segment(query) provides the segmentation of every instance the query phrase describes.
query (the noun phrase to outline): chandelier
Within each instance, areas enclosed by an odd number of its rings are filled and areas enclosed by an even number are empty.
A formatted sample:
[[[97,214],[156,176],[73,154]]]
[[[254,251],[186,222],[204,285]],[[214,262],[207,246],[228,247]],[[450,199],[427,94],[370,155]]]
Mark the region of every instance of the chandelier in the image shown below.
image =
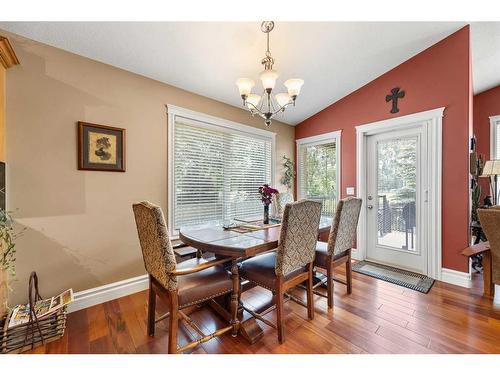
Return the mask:
[[[265,68],[260,74],[260,79],[262,83],[263,89],[262,95],[255,94],[250,91],[255,85],[255,81],[248,78],[241,78],[236,81],[243,102],[243,106],[247,108],[253,116],[257,114],[264,119],[266,126],[270,126],[273,118],[277,115],[284,112],[289,105],[295,106],[296,99],[299,94],[304,81],[296,78],[285,81],[284,84],[289,93],[279,93],[273,96],[272,93],[275,86],[278,75],[277,71],[273,69],[274,61],[269,48],[270,34],[274,27],[274,21],[264,21],[261,25],[261,31],[267,35],[267,49],[261,63]]]

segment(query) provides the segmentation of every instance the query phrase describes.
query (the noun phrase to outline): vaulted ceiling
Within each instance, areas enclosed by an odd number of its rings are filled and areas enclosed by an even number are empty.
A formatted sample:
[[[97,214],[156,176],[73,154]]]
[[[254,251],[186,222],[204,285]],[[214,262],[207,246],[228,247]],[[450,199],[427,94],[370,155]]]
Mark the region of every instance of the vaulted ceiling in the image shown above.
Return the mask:
[[[79,22],[1,22],[0,28],[47,44],[236,106],[242,105],[235,82],[240,76],[257,79],[265,49],[265,36],[260,30],[260,22]],[[295,125],[464,26],[464,22],[277,22],[275,29],[271,34],[271,52],[276,61],[275,66],[280,75],[275,92],[286,91],[282,83],[288,78],[299,77],[305,79],[305,85],[294,109],[286,112],[280,120]],[[481,91],[499,84],[500,23],[473,24],[473,54],[475,91]]]

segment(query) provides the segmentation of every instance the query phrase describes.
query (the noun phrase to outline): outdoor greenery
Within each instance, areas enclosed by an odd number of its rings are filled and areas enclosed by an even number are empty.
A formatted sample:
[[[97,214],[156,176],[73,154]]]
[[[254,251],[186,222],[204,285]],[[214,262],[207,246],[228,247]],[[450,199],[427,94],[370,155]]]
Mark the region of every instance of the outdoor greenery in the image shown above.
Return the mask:
[[[336,143],[325,144],[308,146],[305,151],[306,155],[306,171],[305,175],[306,193],[308,197],[337,197],[336,185],[337,177]]]
[[[336,207],[338,195],[337,188],[337,170],[336,145],[335,141],[330,143],[305,146],[301,151],[302,162],[304,165],[304,174],[303,179],[304,187],[304,192],[307,198],[322,202],[322,214],[328,216],[333,216]]]
[[[417,174],[416,165],[417,139],[399,139],[380,142],[378,144],[378,189],[379,195],[384,194],[389,201],[391,205],[400,205],[410,202],[414,202],[416,198],[416,190]]]

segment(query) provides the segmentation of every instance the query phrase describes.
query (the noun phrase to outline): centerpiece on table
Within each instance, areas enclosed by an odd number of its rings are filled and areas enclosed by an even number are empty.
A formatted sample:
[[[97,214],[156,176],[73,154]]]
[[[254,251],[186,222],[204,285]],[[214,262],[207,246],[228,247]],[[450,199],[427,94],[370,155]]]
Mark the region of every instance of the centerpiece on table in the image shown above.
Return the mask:
[[[275,189],[271,187],[267,184],[263,184],[263,185],[259,187],[259,195],[260,193],[261,200],[264,205],[264,218],[263,223],[265,224],[269,224],[269,206],[272,202],[272,195],[278,193],[278,190]]]

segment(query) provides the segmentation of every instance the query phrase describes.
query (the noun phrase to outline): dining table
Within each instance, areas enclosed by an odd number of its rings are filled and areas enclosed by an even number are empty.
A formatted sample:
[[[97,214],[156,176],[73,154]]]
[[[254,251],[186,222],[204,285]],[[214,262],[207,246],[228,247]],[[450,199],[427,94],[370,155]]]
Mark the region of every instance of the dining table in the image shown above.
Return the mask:
[[[259,224],[261,229],[254,229],[247,231],[242,231],[237,228],[225,228],[221,225],[205,225],[181,227],[179,231],[179,239],[185,244],[204,252],[212,253],[217,258],[228,258],[229,269],[233,280],[233,290],[231,294],[213,299],[209,302],[209,306],[223,318],[239,327],[238,332],[248,341],[253,344],[262,338],[263,331],[253,316],[244,316],[244,311],[241,299],[241,293],[256,286],[250,282],[239,280],[238,263],[248,258],[267,252],[275,250],[278,246],[280,235],[281,225],[277,223],[268,225]],[[318,231],[318,237],[331,229],[332,217],[322,216],[320,220]],[[271,301],[266,305],[261,307],[257,312],[262,313],[270,310],[275,303]],[[232,321],[230,312],[232,306],[238,309],[237,321]]]

